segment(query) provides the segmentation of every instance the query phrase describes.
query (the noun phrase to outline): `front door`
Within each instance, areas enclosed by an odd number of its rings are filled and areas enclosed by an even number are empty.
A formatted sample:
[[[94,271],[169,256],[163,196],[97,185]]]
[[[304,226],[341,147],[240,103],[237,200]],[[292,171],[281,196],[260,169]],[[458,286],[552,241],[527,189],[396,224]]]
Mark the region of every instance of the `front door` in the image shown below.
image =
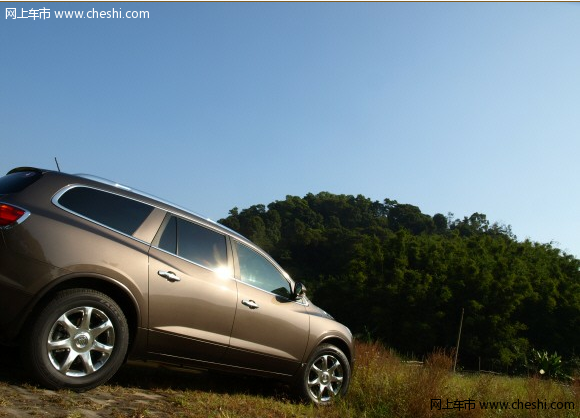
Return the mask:
[[[232,278],[233,266],[228,249],[228,242],[224,235],[198,224],[174,216],[168,215],[154,241],[150,251],[149,280],[149,352],[168,356],[205,362],[220,362],[229,343],[237,303],[237,282]]]
[[[235,366],[289,375],[294,373],[303,359],[309,336],[309,317],[303,304],[290,300],[291,289],[289,282],[273,263],[257,252],[245,245],[234,241],[239,264],[239,274],[237,312],[231,336],[230,347],[226,355],[226,362]]]

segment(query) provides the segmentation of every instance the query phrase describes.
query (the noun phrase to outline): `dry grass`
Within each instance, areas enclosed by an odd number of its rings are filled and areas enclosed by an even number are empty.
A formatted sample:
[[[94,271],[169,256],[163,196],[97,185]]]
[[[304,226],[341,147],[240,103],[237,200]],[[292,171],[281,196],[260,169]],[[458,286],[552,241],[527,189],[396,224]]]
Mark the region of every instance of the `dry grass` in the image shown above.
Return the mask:
[[[66,391],[48,391],[26,384],[26,376],[18,377],[9,372],[0,374],[0,416],[26,416],[74,418],[110,417],[115,418],[181,417],[186,418],[208,417],[223,418],[261,417],[268,418],[390,418],[507,417],[548,417],[577,418],[580,405],[580,384],[577,380],[572,386],[535,378],[515,378],[487,375],[461,375],[452,373],[452,355],[438,350],[427,358],[423,367],[411,366],[400,361],[398,357],[378,344],[358,343],[356,364],[349,394],[331,407],[319,408],[294,401],[287,386],[263,379],[194,372],[133,364],[125,366],[110,384],[82,394]],[[481,409],[479,402],[518,402],[573,402],[576,410],[526,409],[490,409]],[[432,408],[431,399],[440,399],[443,409]],[[473,401],[471,410],[466,400]],[[19,411],[28,415],[18,415]]]
[[[357,355],[357,367],[351,390],[347,397],[338,407],[354,408],[358,414],[352,416],[369,417],[423,418],[440,417],[494,417],[500,415],[504,417],[552,417],[577,418],[580,405],[580,384],[565,385],[558,382],[533,378],[520,378],[486,375],[464,375],[452,373],[452,354],[441,351],[437,351],[427,358],[424,367],[413,367],[401,362],[398,358],[378,344],[359,344]],[[573,402],[575,410],[550,409],[550,402]],[[479,402],[508,402],[507,408],[482,408]],[[431,399],[440,399],[442,408],[432,407]],[[536,402],[536,409],[531,403],[526,410],[526,402]]]

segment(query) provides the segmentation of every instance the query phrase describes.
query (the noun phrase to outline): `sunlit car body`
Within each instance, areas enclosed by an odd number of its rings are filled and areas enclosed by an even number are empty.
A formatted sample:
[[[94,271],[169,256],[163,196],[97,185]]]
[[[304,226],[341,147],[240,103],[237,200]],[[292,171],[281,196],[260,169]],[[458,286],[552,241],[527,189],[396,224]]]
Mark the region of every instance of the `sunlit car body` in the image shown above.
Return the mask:
[[[302,397],[317,403],[325,403],[346,392],[350,380],[353,345],[350,331],[308,300],[300,283],[296,283],[264,252],[244,237],[216,223],[164,201],[115,183],[92,177],[31,168],[17,168],[0,179],[0,337],[3,342],[19,344],[35,378],[46,387],[88,390],[109,380],[127,358],[153,360],[180,365],[269,376],[293,382]]]

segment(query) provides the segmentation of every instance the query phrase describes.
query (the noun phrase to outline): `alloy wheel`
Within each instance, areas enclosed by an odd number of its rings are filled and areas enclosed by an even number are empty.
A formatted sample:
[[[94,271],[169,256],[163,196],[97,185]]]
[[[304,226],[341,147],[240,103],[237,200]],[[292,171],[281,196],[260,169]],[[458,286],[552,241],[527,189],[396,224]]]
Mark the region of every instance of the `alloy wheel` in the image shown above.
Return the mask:
[[[88,306],[81,306],[67,311],[58,318],[50,330],[46,347],[49,359],[54,368],[64,375],[72,377],[81,377],[89,375],[99,370],[109,360],[115,344],[115,331],[112,323],[108,316],[101,310]]]

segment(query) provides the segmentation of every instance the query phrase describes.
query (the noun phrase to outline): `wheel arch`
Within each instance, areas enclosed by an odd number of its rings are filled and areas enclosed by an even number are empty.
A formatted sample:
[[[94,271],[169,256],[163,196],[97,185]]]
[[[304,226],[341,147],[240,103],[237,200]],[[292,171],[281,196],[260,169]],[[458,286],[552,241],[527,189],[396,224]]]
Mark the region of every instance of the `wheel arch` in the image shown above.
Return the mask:
[[[330,336],[325,339],[319,342],[317,346],[324,344],[329,344],[333,345],[341,350],[348,359],[350,364],[352,365],[354,360],[354,353],[351,349],[349,345],[342,339],[338,337],[334,336]]]
[[[18,340],[22,341],[23,333],[28,328],[24,325],[31,321],[35,316],[53,297],[57,293],[63,290],[72,289],[89,289],[101,292],[114,300],[120,308],[125,316],[129,329],[129,345],[128,354],[131,350],[136,340],[140,322],[141,322],[141,310],[138,302],[133,294],[126,286],[119,282],[108,277],[94,274],[82,274],[80,275],[71,275],[63,277],[59,280],[53,282],[39,293],[31,303],[23,320],[19,327]]]
[[[347,341],[335,335],[330,335],[325,338],[322,338],[314,347],[306,363],[303,363],[297,374],[293,383],[294,384],[296,393],[300,399],[322,405],[330,404],[335,396],[344,396],[347,392],[352,378],[353,368],[353,359],[354,353]],[[339,363],[343,366],[339,369],[334,366],[335,362]],[[329,366],[327,355],[333,358]],[[320,365],[315,366],[319,361],[323,361]]]

